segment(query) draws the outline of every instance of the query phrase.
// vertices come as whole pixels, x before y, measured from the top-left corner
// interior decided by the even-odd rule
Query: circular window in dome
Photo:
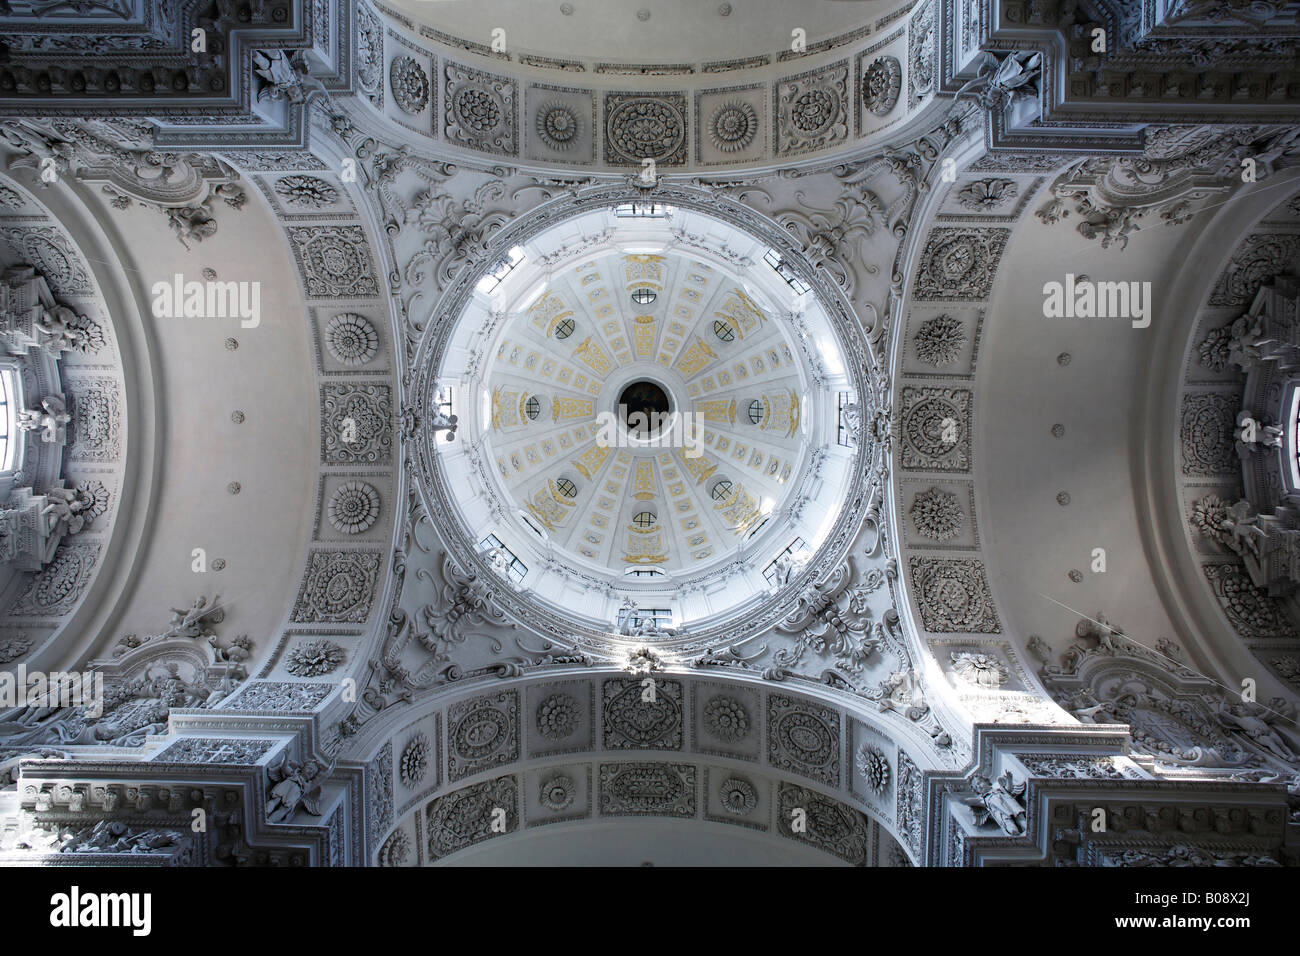
[[[555,338],[561,340],[566,339],[573,334],[575,327],[574,321],[570,318],[564,318],[555,325],[553,332]]]
[[[577,494],[577,488],[574,482],[570,479],[566,477],[562,477],[556,483],[556,487],[559,492],[566,497],[571,498],[575,498]]]
[[[651,304],[657,300],[657,294],[654,290],[647,288],[638,288],[631,293],[631,298],[633,302],[640,306],[646,306]]]
[[[634,526],[643,529],[647,529],[653,526],[657,520],[655,513],[648,511],[637,512],[632,519]]]
[[[716,337],[721,341],[726,342],[730,342],[734,340],[736,335],[735,330],[728,322],[719,319],[714,321],[713,328]]]
[[[716,501],[724,501],[732,494],[733,483],[727,479],[721,479],[714,484],[710,492],[711,497]]]
[[[753,400],[748,407],[748,416],[752,424],[758,425],[763,419],[764,413],[764,406],[762,402],[758,400]]]
[[[540,416],[540,401],[535,397],[531,396],[526,399],[524,407],[525,413],[528,418],[535,421]]]

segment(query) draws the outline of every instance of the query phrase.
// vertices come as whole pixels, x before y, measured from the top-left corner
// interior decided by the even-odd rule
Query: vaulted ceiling
[[[1294,57],[1294,4],[1166,4],[1139,19],[1116,3],[813,2],[794,17],[789,4],[529,4],[316,0],[227,12],[94,3],[88,32],[67,21],[74,5],[9,4],[10,60],[0,66],[0,262],[6,269],[0,376],[13,402],[0,595],[0,669],[95,669],[108,680],[108,708],[12,706],[0,715],[0,862],[65,854],[117,863],[130,846],[96,847],[84,809],[116,821],[121,794],[140,804],[124,838],[153,861],[425,864],[560,861],[910,864],[1100,863],[1177,853],[1155,816],[1223,810],[1233,821],[1180,836],[1220,861],[1291,859],[1297,842],[1299,615],[1283,564],[1293,534],[1278,451],[1239,439],[1239,413],[1276,426],[1292,372],[1274,355],[1250,370],[1231,359],[1279,342],[1300,260]],[[1124,282],[1131,309],[1112,318],[1053,312],[1050,289]],[[1051,821],[1080,819],[1103,784],[1138,834],[1050,838]],[[181,825],[193,808],[247,800],[241,827],[195,838]],[[668,411],[672,425],[655,442],[623,420],[621,405]],[[1273,534],[1266,555],[1242,542],[1256,518]],[[185,60],[191,27],[212,45]],[[1249,338],[1239,317],[1277,323]]]

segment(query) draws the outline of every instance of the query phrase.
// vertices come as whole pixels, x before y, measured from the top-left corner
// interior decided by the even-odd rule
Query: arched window
[[[18,443],[11,440],[16,429],[17,401],[14,373],[11,369],[0,370],[0,470],[11,470],[14,466],[14,454]]]
[[[751,422],[756,425],[762,421],[764,413],[764,406],[761,401],[755,400],[750,403],[748,410],[748,415]]]

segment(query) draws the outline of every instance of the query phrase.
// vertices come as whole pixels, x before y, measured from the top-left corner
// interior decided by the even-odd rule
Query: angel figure
[[[636,636],[637,612],[640,606],[630,598],[626,598],[620,608],[621,619],[618,631],[619,636]]]
[[[445,441],[454,441],[458,424],[458,416],[454,414],[448,415],[436,407],[427,421],[427,427],[431,432],[446,431]],[[438,398],[441,402],[441,394]]]
[[[1259,524],[1260,517],[1248,500],[1243,498],[1228,507],[1221,521],[1222,528],[1232,536],[1226,543],[1232,550],[1246,559],[1253,558],[1257,564],[1261,551],[1261,544],[1267,541],[1267,532]]]
[[[206,596],[199,596],[188,609],[172,608],[172,620],[163,637],[185,637],[193,639],[215,637],[204,629],[208,619],[217,614],[219,609],[217,605],[218,598],[214,598],[210,608]]]
[[[783,554],[774,562],[775,566],[772,570],[772,587],[783,588],[790,582],[798,568],[798,563],[792,554]]]
[[[1295,761],[1297,757],[1277,731],[1272,728],[1265,717],[1267,711],[1259,705],[1243,701],[1230,704],[1221,702],[1215,712],[1216,719],[1227,729],[1243,733],[1256,744],[1282,760]]]
[[[303,50],[286,51],[282,50],[253,50],[253,70],[262,82],[256,97],[259,102],[268,99],[274,101],[283,99],[294,105],[307,102],[313,94],[324,93],[324,87],[320,80],[310,76],[308,62]]]
[[[84,341],[86,334],[83,329],[75,325],[79,317],[73,310],[64,306],[56,305],[51,309],[43,309],[36,327],[43,333],[47,340],[45,344],[51,351],[60,353],[77,348]]]
[[[639,618],[633,629],[633,636],[651,639],[660,639],[675,636],[678,631],[674,628],[668,628],[661,626],[657,618],[652,616],[645,618]]]
[[[1229,362],[1246,371],[1263,361],[1262,345],[1264,332],[1262,319],[1248,315],[1244,315],[1236,320],[1230,328],[1229,353]]]
[[[510,561],[509,553],[502,547],[495,547],[485,553],[489,566],[495,574],[503,578],[509,579]]]
[[[993,53],[982,53],[982,60],[976,76],[961,87],[955,95],[958,100],[968,96],[990,111],[1000,111],[1010,104],[1017,96],[1038,96],[1038,79],[1041,67],[1041,53],[1010,53],[1000,60]]]
[[[844,427],[850,438],[854,443],[858,442],[862,425],[861,409],[856,402],[849,402],[843,406],[841,411]]]
[[[268,821],[274,823],[281,823],[290,820],[300,807],[312,816],[320,816],[320,801],[322,784],[332,770],[333,764],[323,769],[315,760],[307,760],[300,764],[290,760],[286,751],[277,765],[268,767],[268,775],[273,784],[269,792],[267,805]]]
[[[42,516],[51,516],[50,525],[52,533],[71,535],[77,534],[92,518],[83,514],[88,504],[85,496],[74,489],[51,488],[45,493],[49,503],[41,510]]]
[[[209,200],[205,200],[200,204],[182,207],[173,207],[165,210],[169,223],[177,238],[186,249],[190,249],[189,241],[200,242],[216,233],[218,229],[217,221],[211,214],[211,210],[208,204]]]
[[[40,429],[42,442],[50,444],[66,444],[67,424],[72,420],[62,397],[51,395],[42,399],[40,411],[26,409],[19,412],[17,425],[21,430],[28,431]]]
[[[977,796],[967,801],[974,811],[976,824],[982,826],[992,819],[1010,836],[1023,836],[1026,832],[1026,811],[1018,798],[1025,792],[1026,783],[1015,784],[1008,770],[997,778],[996,782],[990,782],[987,777],[976,775],[971,782]]]

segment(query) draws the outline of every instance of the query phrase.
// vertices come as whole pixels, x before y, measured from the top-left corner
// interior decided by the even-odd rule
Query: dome
[[[424,28],[455,39],[465,46],[477,45],[567,60],[577,57],[649,64],[672,64],[702,60],[725,60],[789,49],[792,29],[799,26],[810,42],[861,29],[865,18],[859,4],[826,2],[800,5],[797,18],[791,18],[787,0],[734,0],[726,3],[685,0],[648,4],[643,0],[602,0],[598,3],[519,3],[514,0],[477,0],[473,3],[396,0],[390,6]],[[872,17],[896,5],[872,4]]]
[[[715,622],[785,584],[825,540],[848,490],[854,449],[841,440],[843,408],[854,400],[843,351],[820,299],[777,252],[756,236],[690,209],[626,204],[583,214],[516,245],[479,280],[459,316],[437,380],[442,402],[450,400],[459,418],[455,441],[439,440],[438,453],[459,519],[480,552],[517,587],[585,626],[608,629],[626,619],[630,601],[665,629]]]

